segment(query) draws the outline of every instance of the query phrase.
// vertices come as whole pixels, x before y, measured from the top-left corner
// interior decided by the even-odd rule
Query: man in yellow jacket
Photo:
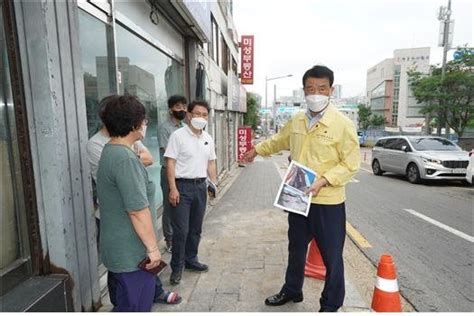
[[[359,142],[354,124],[331,104],[330,99],[333,88],[334,74],[328,67],[318,65],[308,70],[303,77],[303,85],[308,111],[296,114],[280,131],[270,139],[259,144],[244,155],[244,161],[251,162],[258,155],[267,156],[285,150],[290,150],[292,159],[317,172],[317,179],[307,193],[311,192],[313,196],[308,217],[294,213],[288,213],[289,229],[288,233],[289,243],[289,255],[285,283],[279,293],[266,299],[264,304],[272,306],[282,305],[290,301],[299,302],[303,300],[302,290],[304,278],[304,272],[308,243],[315,238],[327,270],[325,284],[320,300],[320,312],[337,311],[343,304],[345,294],[343,256],[342,258],[346,230],[345,225],[346,218],[345,209],[345,186],[359,169],[360,161]]]

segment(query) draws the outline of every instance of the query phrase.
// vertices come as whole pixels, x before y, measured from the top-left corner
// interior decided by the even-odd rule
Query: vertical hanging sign
[[[253,84],[254,74],[254,35],[243,35],[241,38],[241,84]]]
[[[253,148],[252,143],[252,131],[251,127],[247,126],[240,126],[242,127],[238,127],[237,138],[237,161],[242,161],[243,157],[244,154],[248,151]]]

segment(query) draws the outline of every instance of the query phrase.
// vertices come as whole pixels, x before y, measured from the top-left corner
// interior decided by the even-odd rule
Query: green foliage
[[[417,102],[425,104],[421,113],[437,118],[436,122],[442,125],[445,122],[461,137],[470,120],[472,120],[474,115],[474,56],[468,52],[473,49],[465,47],[459,49],[465,53],[461,59],[451,61],[446,64],[446,74],[442,79],[442,71],[440,66],[432,66],[431,73],[427,75],[416,71],[409,71],[409,83]]]
[[[362,104],[358,105],[359,127],[361,129],[367,129],[372,126],[374,127],[381,126],[385,124],[385,119],[384,117],[380,115],[374,114],[370,108]]]
[[[247,111],[244,115],[244,125],[251,126],[254,131],[257,127],[259,122],[259,116],[258,116],[260,108],[260,104],[258,104],[256,95],[248,92],[247,95]]]
[[[370,108],[362,104],[359,104],[358,107],[359,127],[361,129],[367,129],[370,125],[370,118],[372,114],[372,112]]]
[[[385,119],[384,117],[380,115],[374,114],[370,119],[370,123],[371,125],[376,127],[377,126],[381,126],[385,124]]]

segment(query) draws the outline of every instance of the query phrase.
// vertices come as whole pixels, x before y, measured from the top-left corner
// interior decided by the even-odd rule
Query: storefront
[[[91,181],[86,150],[87,140],[101,127],[97,114],[99,102],[104,96],[115,93],[137,95],[147,107],[150,124],[145,142],[157,162],[149,169],[159,189],[159,163],[156,127],[166,118],[168,111],[166,100],[173,94],[186,94],[184,36],[175,30],[160,13],[151,10],[146,1],[123,2],[67,1],[52,2],[0,0],[0,9],[0,213],[1,218],[0,251],[0,305],[2,311],[93,311],[100,305],[100,290],[95,225],[93,215]],[[161,190],[157,190],[160,198],[157,202],[161,205]]]
[[[157,125],[167,119],[168,113],[167,99],[174,94],[186,95],[185,90],[185,70],[184,66],[185,46],[184,37],[173,28],[159,12],[153,12],[153,18],[148,18],[150,14],[150,8],[145,1],[136,1],[132,2],[116,1],[113,6],[98,7],[90,3],[79,3],[79,32],[81,51],[81,60],[84,78],[88,130],[89,138],[100,129],[101,125],[98,115],[98,106],[101,99],[109,94],[130,94],[139,97],[146,107],[149,121],[146,138],[143,142],[153,155],[155,163],[148,169],[156,185],[157,207],[162,204],[162,195],[160,187],[160,171],[159,146],[157,138]]]
[[[221,4],[208,2],[143,0],[131,1],[30,1],[0,0],[0,231],[0,311],[94,311],[100,304],[100,288],[95,223],[93,213],[91,179],[86,150],[87,141],[101,126],[98,114],[99,100],[110,94],[130,94],[138,96],[148,109],[149,124],[145,143],[156,161],[149,169],[157,188],[157,208],[162,204],[160,185],[157,128],[168,116],[167,99],[174,94],[181,94],[189,98],[204,97],[212,106],[209,131],[215,137],[219,171],[228,170],[235,157],[235,131],[242,117],[241,110],[229,107],[226,94],[227,74],[221,70],[232,64],[211,65],[203,48],[210,38],[211,8],[220,10]],[[200,62],[207,66],[206,85],[196,79]]]

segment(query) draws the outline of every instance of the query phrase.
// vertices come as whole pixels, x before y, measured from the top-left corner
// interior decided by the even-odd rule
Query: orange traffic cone
[[[391,256],[387,254],[382,254],[378,267],[376,283],[375,285],[372,303],[372,310],[376,312],[402,312],[401,301],[396,274],[395,265]]]
[[[310,245],[309,251],[307,257],[305,268],[305,276],[306,276],[322,280],[325,280],[326,272],[326,268],[323,261],[319,250],[315,240],[313,239]]]

